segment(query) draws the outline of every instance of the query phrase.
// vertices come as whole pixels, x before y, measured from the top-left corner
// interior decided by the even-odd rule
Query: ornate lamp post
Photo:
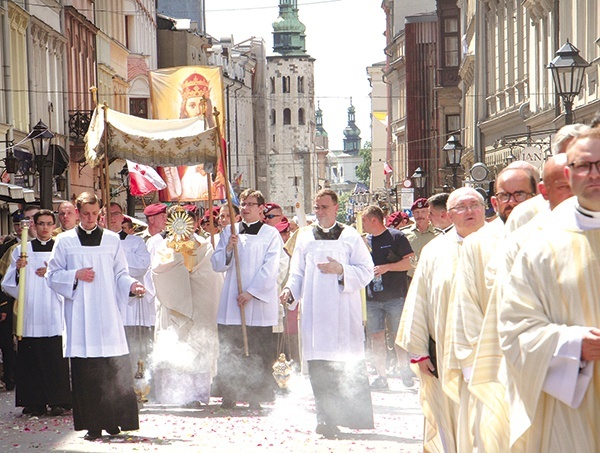
[[[579,55],[579,50],[568,41],[556,52],[556,57],[548,64],[547,68],[551,70],[556,92],[563,100],[565,111],[565,124],[572,124],[573,120],[572,110],[573,100],[581,91],[586,68],[591,65]]]
[[[461,164],[462,155],[464,147],[456,136],[452,135],[448,140],[446,144],[443,148],[443,151],[447,153],[448,162],[448,166],[452,169],[453,179],[453,189],[456,189],[458,185],[457,171]]]
[[[26,138],[31,140],[34,153],[35,162],[40,178],[40,184],[39,188],[40,196],[40,205],[42,209],[52,209],[52,172],[53,162],[47,159],[50,146],[50,142],[54,135],[42,121],[40,120]]]
[[[422,167],[418,167],[415,171],[411,178],[412,179],[414,184],[418,191],[417,196],[418,199],[421,195],[422,189],[425,188],[427,175],[425,171],[420,168]]]

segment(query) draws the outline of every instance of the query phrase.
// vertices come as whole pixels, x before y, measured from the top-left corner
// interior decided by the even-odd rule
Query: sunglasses
[[[265,218],[270,219],[272,219],[276,217],[280,217],[282,215],[267,214],[269,215],[265,215]]]

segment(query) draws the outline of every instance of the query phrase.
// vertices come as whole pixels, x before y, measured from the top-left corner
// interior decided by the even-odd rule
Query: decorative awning
[[[118,158],[149,166],[186,166],[204,164],[205,168],[210,168],[217,163],[219,146],[216,128],[204,129],[204,121],[200,118],[169,120],[149,120],[121,113],[99,105],[94,112],[85,140],[86,144],[85,148],[86,160],[91,166],[97,166],[104,155],[104,145],[103,134],[106,125],[108,129],[108,158]]]

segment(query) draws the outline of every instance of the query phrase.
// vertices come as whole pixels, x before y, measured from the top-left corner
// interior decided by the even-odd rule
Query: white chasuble
[[[551,221],[546,228],[530,240],[518,254],[507,281],[499,308],[499,330],[500,343],[507,361],[510,404],[511,450],[531,452],[600,451],[600,431],[597,427],[600,410],[600,361],[586,363],[580,360],[581,341],[585,332],[600,325],[600,262],[600,229],[583,231],[579,228],[573,202],[564,202],[551,213]]]
[[[462,246],[456,232],[438,236],[423,248],[414,277],[410,285],[402,315],[396,343],[410,353],[420,357],[430,356],[430,337],[435,343],[438,378],[420,374],[420,399],[426,421],[424,444],[425,451],[438,452],[459,452],[456,438],[458,417],[458,397],[455,402],[442,390],[445,370],[442,359],[446,349],[447,312],[452,293],[453,281]]]
[[[213,271],[210,261],[213,251],[210,241],[199,236],[194,235],[195,247],[193,258],[193,266],[191,273],[185,265],[183,255],[168,246],[168,238],[156,247],[152,263],[152,274],[156,292],[157,310],[155,362],[169,362],[177,355],[186,351],[191,351],[191,361],[182,365],[194,372],[210,373],[211,378],[215,373],[218,354],[217,313],[223,282],[223,275]],[[164,352],[166,356],[160,356]]]

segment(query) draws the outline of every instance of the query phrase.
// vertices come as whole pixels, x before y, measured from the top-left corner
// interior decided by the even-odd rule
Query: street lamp
[[[52,209],[52,178],[53,162],[47,158],[50,147],[50,142],[54,135],[42,121],[40,120],[28,135],[27,138],[31,140],[37,169],[40,176],[40,184],[39,188],[40,198],[40,207],[43,209]]]
[[[518,160],[516,156],[511,151],[508,156],[504,159],[506,166],[507,166],[516,161],[517,160]]]
[[[572,124],[573,119],[572,110],[573,100],[581,91],[586,68],[591,65],[579,55],[579,50],[575,47],[568,41],[556,52],[556,57],[548,64],[547,68],[551,70],[552,75],[556,92],[563,100],[565,111],[565,124]]]
[[[422,167],[418,167],[415,171],[411,178],[413,181],[415,186],[418,190],[418,194],[420,197],[421,193],[421,190],[425,187],[427,175],[425,171],[420,168]]]
[[[453,175],[453,188],[456,189],[458,184],[457,171],[461,164],[462,155],[464,147],[456,136],[452,135],[447,141],[446,145],[443,147],[443,151],[447,153],[448,162],[448,166],[451,167]]]

